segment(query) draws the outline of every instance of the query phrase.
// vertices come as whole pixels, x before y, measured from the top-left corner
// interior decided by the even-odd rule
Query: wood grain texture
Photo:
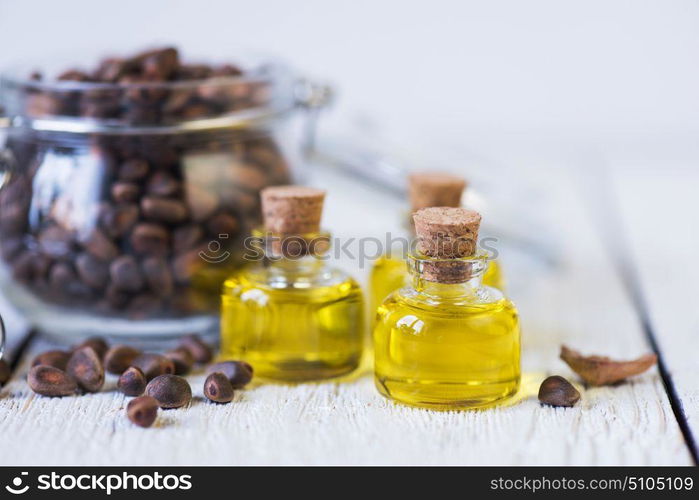
[[[648,351],[631,304],[594,228],[597,222],[586,211],[575,183],[557,171],[540,172],[541,182],[550,185],[550,229],[563,251],[562,266],[549,270],[504,249],[502,253],[514,297],[522,313],[524,385],[520,395],[508,405],[484,411],[441,413],[398,406],[377,394],[367,368],[347,381],[292,386],[258,385],[239,393],[231,405],[215,405],[202,400],[202,375],[189,377],[196,397],[188,408],[162,412],[154,429],[137,429],[124,416],[126,399],[114,391],[113,378],[103,393],[52,400],[31,394],[23,380],[30,357],[0,395],[0,463],[9,464],[533,464],[689,464],[690,459],[655,369],[619,387],[581,388],[582,400],[574,409],[558,409],[541,406],[536,399],[537,387],[546,374],[559,374],[575,379],[569,369],[557,358],[561,341],[581,350],[618,356],[633,356]],[[383,225],[374,211],[371,218],[352,217],[341,206],[352,207],[357,186],[343,179],[343,188],[328,198],[327,226],[341,228],[341,236],[368,234],[377,236]],[[338,181],[328,172],[317,181],[326,186]]]
[[[614,188],[629,245],[630,256],[635,266],[653,330],[659,343],[695,440],[699,439],[699,310],[698,304],[699,292],[699,200],[697,193],[699,178],[695,163],[669,165],[662,171],[622,162],[614,168]]]

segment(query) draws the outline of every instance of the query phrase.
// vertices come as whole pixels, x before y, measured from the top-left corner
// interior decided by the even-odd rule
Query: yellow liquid
[[[374,331],[375,375],[376,386],[384,396],[408,405],[439,410],[456,410],[489,406],[512,396],[517,392],[520,382],[520,335],[517,312],[513,304],[496,292],[495,301],[483,301],[475,295],[469,298],[430,296],[409,289],[405,292],[395,292],[379,307]],[[432,285],[438,287],[452,287],[461,285]]]
[[[327,286],[310,286],[307,280],[291,281],[281,288],[245,271],[225,281],[223,291],[221,325],[221,357],[227,359],[243,359],[253,366],[256,376],[279,381],[294,382],[324,379],[343,375],[356,369],[361,359],[363,343],[363,300],[361,290],[354,280],[347,278]]]
[[[390,256],[382,256],[375,261],[371,271],[370,280],[370,318],[373,320],[378,308],[385,299],[393,292],[405,286],[409,283],[409,274],[406,261],[401,258],[397,258]],[[504,290],[504,282],[502,268],[497,260],[491,260],[483,275],[483,284],[500,290]]]

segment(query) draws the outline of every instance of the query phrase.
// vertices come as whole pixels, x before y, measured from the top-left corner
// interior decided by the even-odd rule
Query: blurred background
[[[697,157],[699,125],[699,3],[691,0],[653,1],[595,0],[577,1],[535,0],[455,1],[357,0],[351,2],[259,0],[243,1],[121,0],[117,2],[0,0],[0,64],[81,53],[87,66],[104,54],[126,54],[151,45],[177,44],[185,54],[231,60],[241,51],[269,53],[288,60],[305,74],[332,83],[338,92],[336,107],[324,120],[324,132],[378,139],[428,161],[456,163],[481,158],[526,166],[570,159],[583,150],[639,157],[641,165],[659,166],[670,158]]]
[[[48,61],[63,69],[81,56],[86,69],[106,55],[124,56],[152,46],[177,45],[186,60],[236,61],[238,54],[259,54],[286,60],[302,75],[331,85],[336,95],[332,108],[322,114],[319,145],[335,154],[334,146],[350,147],[353,162],[370,167],[384,155],[404,167],[451,170],[468,177],[478,210],[483,211],[488,231],[522,249],[522,235],[537,240],[534,254],[549,248],[554,256],[559,241],[548,233],[550,215],[562,207],[560,183],[551,178],[564,170],[574,170],[581,181],[576,187],[601,235],[616,234],[627,221],[640,230],[634,237],[639,241],[654,237],[661,228],[647,228],[643,222],[650,215],[638,211],[653,204],[682,217],[673,219],[673,251],[691,254],[698,248],[695,211],[685,197],[674,196],[680,186],[691,191],[699,179],[699,63],[699,3],[691,0],[653,1],[597,0],[576,1],[536,0],[453,1],[357,0],[352,2],[257,0],[253,2],[236,0],[121,0],[117,2],[0,0],[0,68],[19,62]],[[404,199],[388,197],[374,185],[332,175],[318,167],[309,181],[330,190],[325,221],[339,237],[379,236],[396,227],[405,207]],[[625,220],[611,223],[614,199],[622,201]],[[347,266],[360,274],[367,272],[354,262]],[[360,153],[376,150],[381,154],[365,159]]]

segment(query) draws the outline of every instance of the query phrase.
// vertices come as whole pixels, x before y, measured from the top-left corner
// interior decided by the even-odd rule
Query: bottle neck
[[[325,266],[325,261],[318,255],[307,255],[300,257],[289,257],[274,255],[270,257],[266,255],[263,263],[268,270],[272,273],[296,274],[301,275],[308,274],[312,274],[321,270]]]
[[[425,256],[419,253],[414,253],[408,256],[408,264],[413,286],[416,290],[424,294],[437,296],[445,298],[450,297],[460,297],[472,295],[482,287],[483,274],[488,264],[485,254],[479,254],[469,257],[457,259],[438,259]]]
[[[251,248],[256,250],[255,255],[263,257],[263,261],[268,265],[275,262],[279,262],[288,267],[305,267],[324,258],[330,249],[331,237],[330,233],[323,231],[301,234],[279,234],[268,231],[263,228],[252,230],[251,239]]]
[[[279,286],[284,286],[289,283],[306,282],[312,282],[322,278],[327,269],[325,257],[330,248],[330,234],[326,232],[284,235],[270,232],[263,228],[259,228],[252,231],[249,248],[255,250],[249,254],[253,255],[258,265],[250,270],[251,274],[257,276],[257,279],[274,283]]]
[[[445,298],[454,297],[454,298],[473,295],[478,289],[482,287],[482,276],[473,277],[466,281],[458,283],[442,283],[425,280],[419,275],[412,275],[412,282],[413,288],[418,291],[425,294]]]

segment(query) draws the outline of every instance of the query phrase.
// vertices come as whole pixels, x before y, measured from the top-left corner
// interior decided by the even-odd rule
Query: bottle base
[[[377,375],[374,380],[378,390],[382,395],[398,403],[412,407],[442,411],[481,409],[494,406],[512,397],[518,392],[520,384],[520,378],[503,381],[491,382],[447,383],[443,382],[421,381],[383,377]]]
[[[320,381],[336,378],[350,374],[360,367],[361,355],[343,359],[342,363],[317,360],[310,360],[302,358],[288,358],[271,361],[258,359],[249,355],[242,358],[254,367],[256,377],[269,382],[284,383],[298,383]]]

